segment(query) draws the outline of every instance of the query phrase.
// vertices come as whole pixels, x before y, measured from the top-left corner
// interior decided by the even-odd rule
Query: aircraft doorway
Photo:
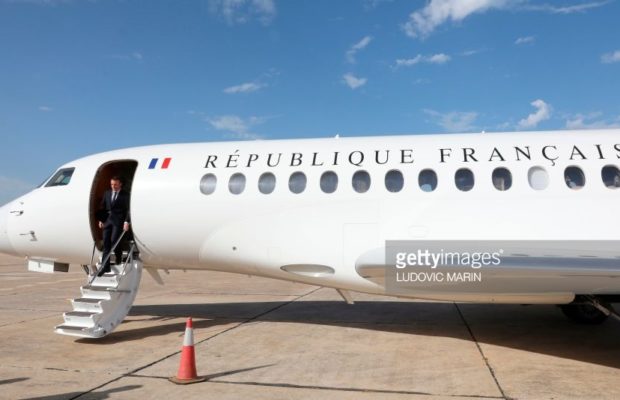
[[[116,176],[120,177],[122,184],[122,190],[128,193],[130,197],[130,205],[129,209],[131,210],[131,198],[133,178],[138,165],[137,161],[131,160],[119,160],[106,163],[100,166],[96,174],[91,188],[89,212],[91,234],[98,250],[102,251],[103,247],[103,232],[98,225],[99,221],[97,217],[101,210],[101,202],[105,193],[110,187],[110,181],[112,177]],[[131,229],[128,233],[131,235]]]

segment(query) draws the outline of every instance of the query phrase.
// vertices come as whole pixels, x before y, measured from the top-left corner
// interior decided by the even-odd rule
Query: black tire
[[[581,303],[572,304],[560,305],[562,311],[566,317],[579,324],[594,325],[603,323],[608,317],[608,315],[606,315],[595,307],[589,304]],[[604,304],[605,307],[611,307],[607,304]]]

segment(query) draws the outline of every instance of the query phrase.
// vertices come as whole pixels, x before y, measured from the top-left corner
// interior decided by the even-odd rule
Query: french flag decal
[[[160,168],[163,169],[168,169],[169,166],[172,158],[168,157],[164,158],[161,164]],[[158,163],[159,159],[157,158],[153,158],[150,163],[148,169],[155,169],[158,167]]]

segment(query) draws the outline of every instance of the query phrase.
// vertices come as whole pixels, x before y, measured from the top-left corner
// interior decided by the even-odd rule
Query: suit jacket
[[[103,210],[102,215],[102,219],[105,225],[109,225],[122,226],[126,222],[130,222],[129,205],[129,194],[122,190],[118,193],[116,201],[112,204],[112,190],[107,190],[105,193],[100,206],[101,210]]]

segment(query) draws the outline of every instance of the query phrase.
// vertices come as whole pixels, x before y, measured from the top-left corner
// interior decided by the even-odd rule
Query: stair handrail
[[[93,262],[96,249],[96,242],[97,244],[96,240],[94,241],[93,242],[93,248],[91,258],[90,265],[93,265]]]
[[[134,257],[134,253],[136,246],[134,242],[132,240],[132,244],[128,254],[128,256],[124,263],[123,268],[121,274],[122,276],[125,272],[128,264],[133,263]]]
[[[107,256],[102,262],[100,266],[96,269],[96,271],[93,276],[89,279],[89,284],[92,284],[93,282],[104,267],[107,262],[110,258],[114,251],[121,241],[124,236],[126,232],[124,230],[113,246]]]

